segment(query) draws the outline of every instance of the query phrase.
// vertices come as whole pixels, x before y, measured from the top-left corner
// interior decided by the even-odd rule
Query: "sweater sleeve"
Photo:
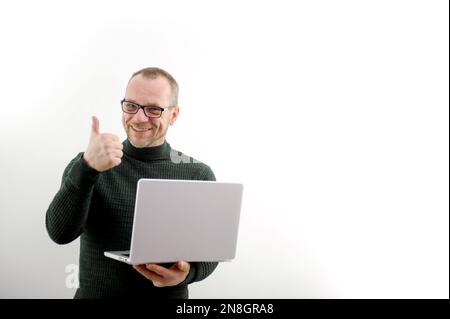
[[[88,215],[89,208],[94,186],[99,177],[100,173],[88,166],[83,158],[83,153],[79,153],[69,164],[64,171],[60,188],[52,200],[46,213],[46,229],[51,239],[58,244],[66,244],[71,242],[77,238],[82,232]]]
[[[186,279],[180,284],[188,284],[200,281],[206,278],[215,270],[218,265],[218,262],[191,262],[190,264],[191,266],[190,271]],[[204,165],[201,171],[199,176],[199,180],[204,180],[215,181],[216,179],[214,174],[210,167],[206,165]]]

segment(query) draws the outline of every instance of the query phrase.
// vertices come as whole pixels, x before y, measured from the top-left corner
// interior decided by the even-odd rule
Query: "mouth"
[[[150,131],[153,128],[149,127],[136,127],[132,125],[130,125],[130,126],[133,131],[141,133],[144,132]]]

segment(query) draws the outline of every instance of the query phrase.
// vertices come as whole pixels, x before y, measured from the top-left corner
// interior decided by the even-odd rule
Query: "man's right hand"
[[[99,128],[99,120],[93,115],[92,120],[91,134],[87,149],[84,154],[83,157],[86,163],[92,168],[100,172],[108,170],[120,164],[123,154],[122,150],[123,146],[120,142],[119,137],[113,134],[105,133],[100,133]]]

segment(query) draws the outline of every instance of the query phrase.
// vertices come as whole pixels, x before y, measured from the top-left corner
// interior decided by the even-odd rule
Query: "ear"
[[[171,112],[170,125],[174,125],[174,124],[176,121],[178,117],[179,111],[179,106],[177,106],[173,108]]]

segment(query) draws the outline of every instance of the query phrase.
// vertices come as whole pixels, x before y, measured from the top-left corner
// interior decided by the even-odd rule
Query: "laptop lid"
[[[235,258],[242,197],[243,185],[238,183],[227,183],[210,181],[171,180],[151,179],[142,179],[138,181],[130,256],[130,262],[134,264],[147,263],[175,262],[180,260],[189,261],[221,261],[230,260]]]

